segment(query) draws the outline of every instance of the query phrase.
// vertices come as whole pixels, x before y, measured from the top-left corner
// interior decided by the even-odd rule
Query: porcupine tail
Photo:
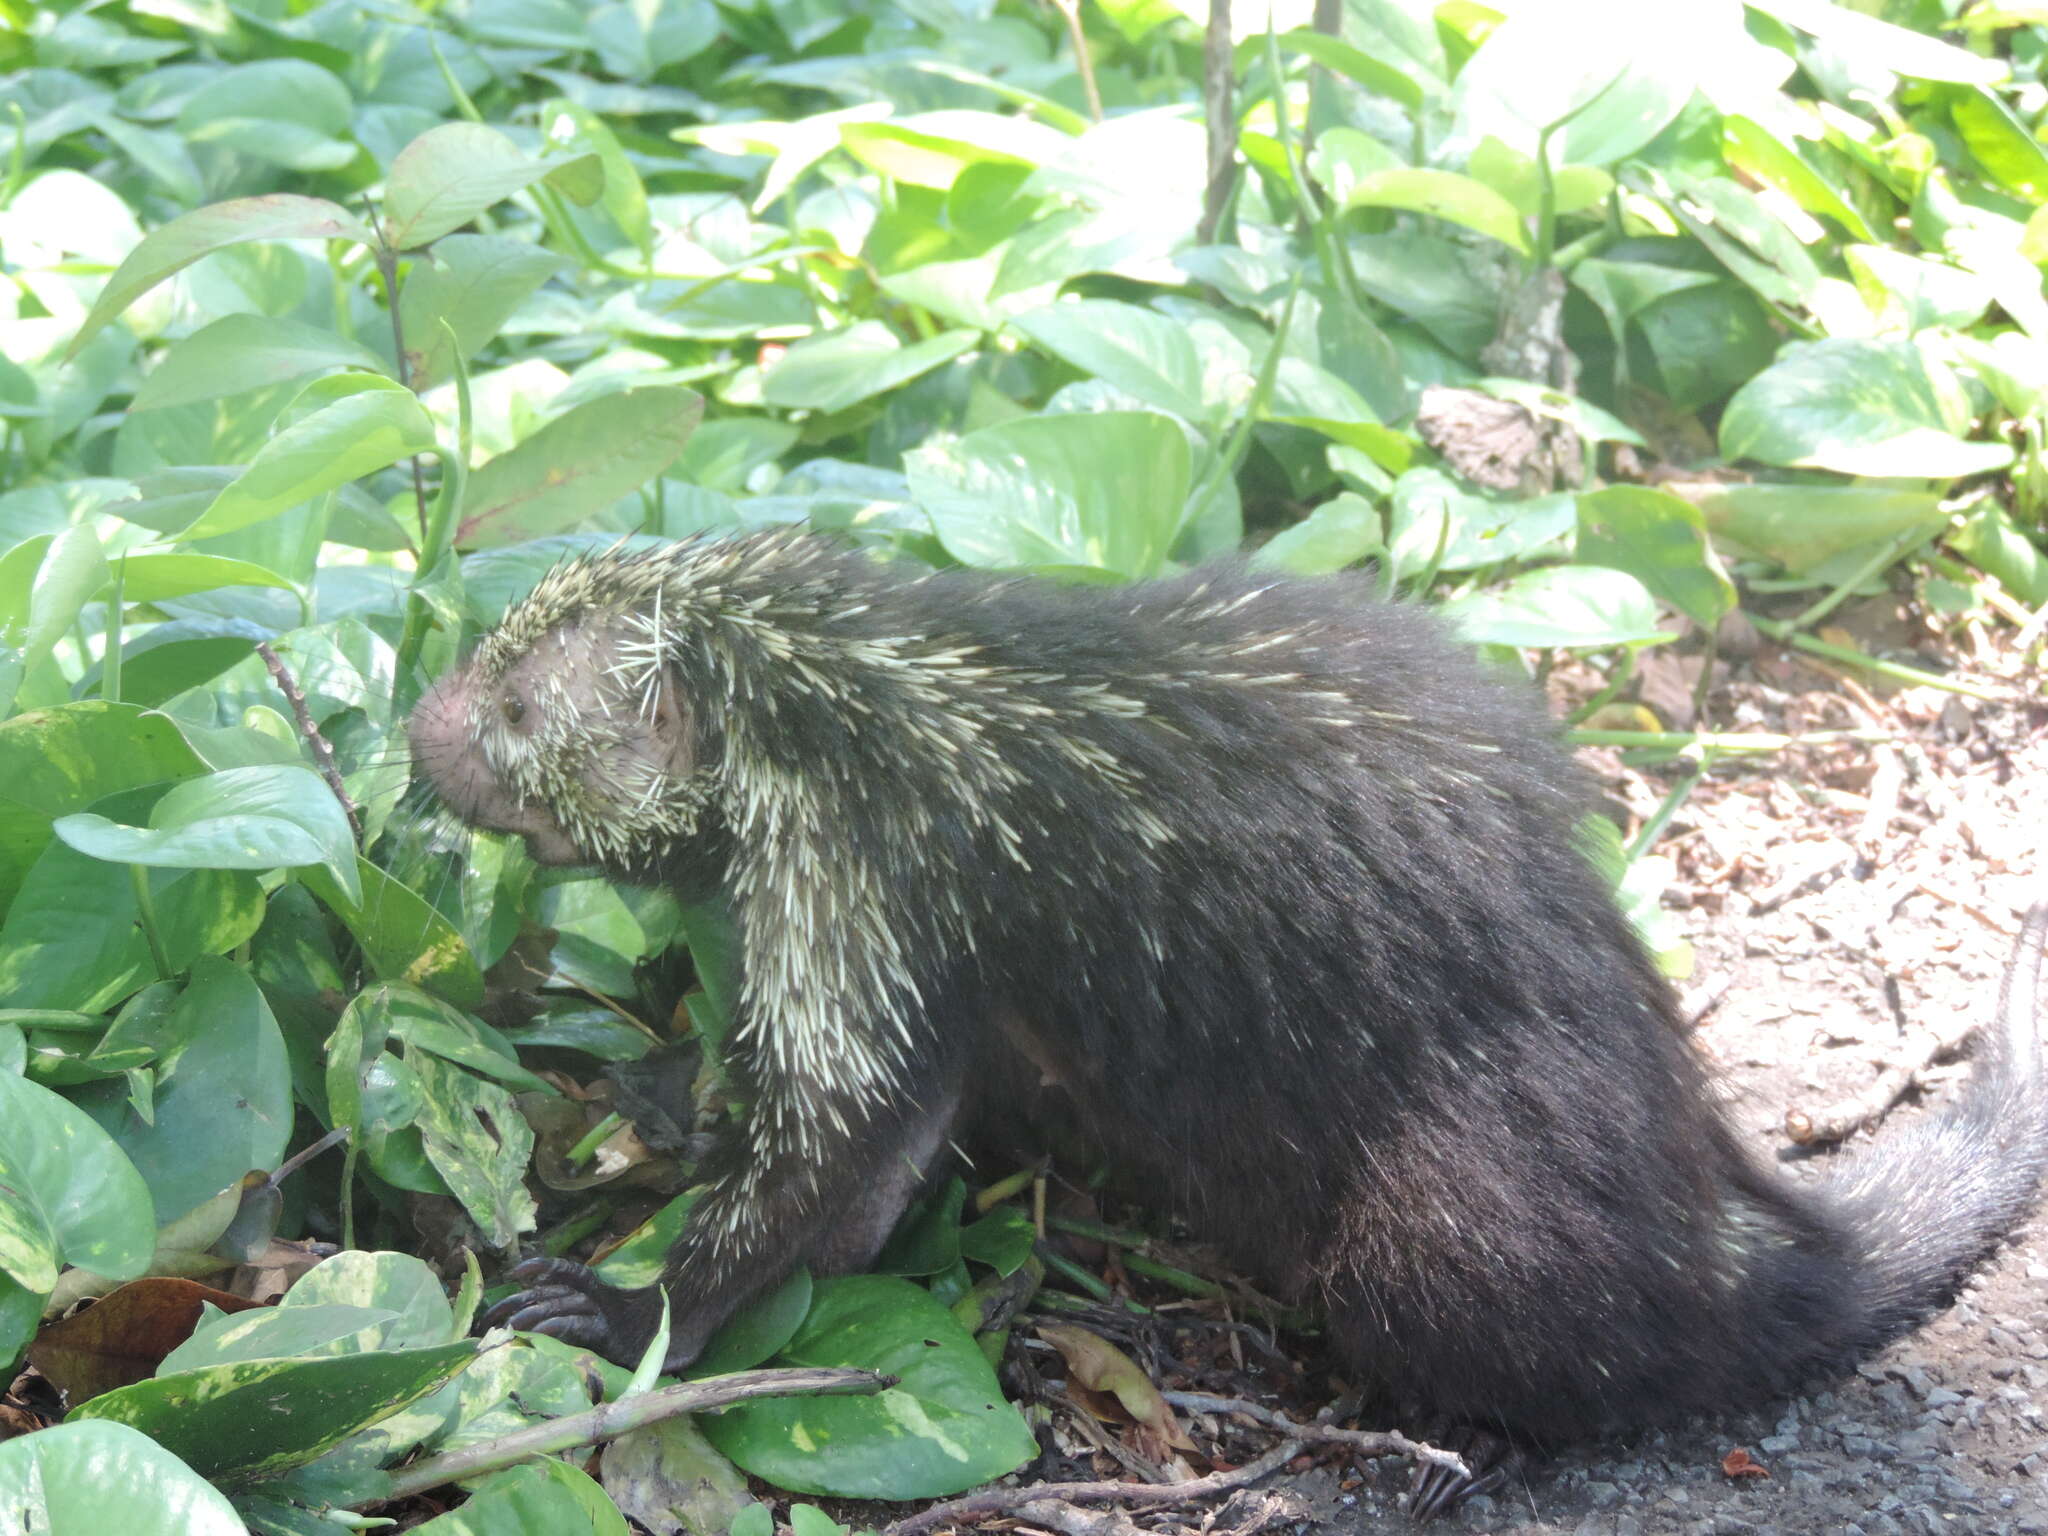
[[[1896,1129],[1847,1159],[1823,1188],[1823,1196],[1859,1251],[1862,1288],[1859,1324],[1863,1337],[1844,1341],[1858,1355],[1900,1334],[1949,1299],[1970,1272],[2031,1210],[2048,1163],[2048,1096],[2042,1079],[2039,998],[2044,942],[2048,942],[2048,901],[2027,913],[2005,974],[1996,1018],[1977,1044],[1973,1074],[1952,1108]]]

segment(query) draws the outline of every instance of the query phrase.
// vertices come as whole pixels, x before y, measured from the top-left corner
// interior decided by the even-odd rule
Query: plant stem
[[[624,1117],[615,1111],[606,1115],[583,1136],[566,1154],[565,1161],[570,1167],[580,1167],[591,1160],[600,1146],[625,1123]]]
[[[129,864],[131,880],[140,925],[142,929],[159,979],[166,981],[174,980],[176,974],[163,945],[149,884],[149,867],[139,864]]]
[[[1999,690],[1869,656],[1851,648],[1832,644],[1795,631],[1790,624],[1758,618],[1752,621],[1757,631],[1792,647],[1836,662],[1911,685],[1932,687],[1988,702],[1997,702],[2006,696]]]

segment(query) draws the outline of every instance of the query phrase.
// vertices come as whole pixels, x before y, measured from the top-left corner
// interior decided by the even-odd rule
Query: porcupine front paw
[[[1475,1495],[1494,1493],[1523,1474],[1526,1462],[1521,1450],[1493,1432],[1468,1425],[1454,1426],[1436,1438],[1440,1447],[1460,1455],[1470,1470],[1469,1479],[1437,1463],[1420,1462],[1415,1466],[1408,1511],[1417,1524],[1427,1523],[1453,1511]]]
[[[501,1326],[544,1334],[576,1347],[587,1348],[629,1369],[639,1362],[661,1321],[661,1294],[658,1286],[629,1290],[609,1284],[583,1263],[557,1258],[532,1258],[515,1265],[510,1273],[524,1288],[491,1307],[480,1320],[483,1327]],[[675,1348],[666,1368],[677,1368]]]

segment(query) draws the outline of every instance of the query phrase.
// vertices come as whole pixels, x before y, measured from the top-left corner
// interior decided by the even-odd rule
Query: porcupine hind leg
[[[960,1095],[957,1080],[919,1103],[882,1116],[840,1152],[816,1165],[777,1164],[751,1172],[734,1166],[715,1178],[670,1258],[665,1285],[670,1298],[670,1342],[663,1369],[677,1371],[696,1358],[713,1332],[744,1304],[804,1263],[821,1275],[858,1271],[869,1266],[914,1195],[957,1115]],[[534,1257],[515,1266],[510,1273],[524,1288],[488,1310],[482,1324],[545,1334],[630,1366],[642,1356],[661,1322],[661,1286],[621,1289],[574,1260]]]

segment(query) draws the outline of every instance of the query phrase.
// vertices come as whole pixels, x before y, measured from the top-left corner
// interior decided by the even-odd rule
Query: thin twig
[[[1050,0],[1065,21],[1091,117],[1097,124],[1104,120],[1104,111],[1083,26],[1079,0]]]
[[[586,1412],[553,1419],[402,1468],[391,1474],[389,1491],[378,1502],[394,1502],[459,1479],[475,1477],[537,1456],[600,1444],[633,1430],[674,1417],[764,1397],[867,1394],[895,1385],[897,1377],[864,1370],[811,1368],[750,1371],[669,1387],[598,1405]]]
[[[358,812],[345,789],[331,747],[312,720],[302,692],[282,660],[268,642],[258,642],[255,648],[264,661],[274,682],[289,704],[301,734],[313,756],[318,770],[339,802],[349,823],[356,845],[361,846],[364,833]]]
[[[1155,1508],[1202,1499],[1253,1483],[1282,1467],[1303,1449],[1304,1441],[1291,1438],[1242,1467],[1172,1484],[1160,1485],[1108,1481],[1034,1485],[987,1490],[929,1508],[886,1527],[885,1536],[918,1536],[942,1526],[1013,1513],[1036,1501],[1054,1501],[1071,1504],[1128,1501]]]
[[[1234,61],[1230,0],[1211,0],[1204,38],[1202,91],[1207,153],[1207,178],[1197,236],[1199,245],[1215,243],[1236,184],[1237,122],[1234,106]]]
[[[1760,914],[1772,911],[1790,899],[1808,890],[1828,883],[1855,859],[1855,851],[1846,841],[1831,838],[1822,843],[1804,846],[1789,862],[1791,866],[1751,899],[1752,911]]]
[[[1449,1469],[1470,1480],[1470,1468],[1460,1455],[1424,1442],[1418,1442],[1395,1431],[1365,1431],[1346,1429],[1331,1422],[1300,1422],[1256,1401],[1197,1393],[1170,1391],[1160,1394],[1170,1406],[1195,1412],[1241,1414],[1293,1438],[1342,1444],[1363,1456],[1404,1455]]]
[[[1798,1145],[1813,1145],[1840,1141],[1881,1120],[1893,1105],[1909,1091],[1922,1085],[1929,1070],[1939,1061],[1956,1053],[1976,1029],[1974,1021],[1960,1015],[1955,1025],[1945,1032],[1917,1028],[1909,1039],[1912,1055],[1903,1059],[1895,1055],[1884,1061],[1877,1076],[1862,1091],[1815,1111],[1792,1109],[1785,1116],[1786,1135]]]
[[[376,267],[385,292],[400,383],[418,394],[418,363],[424,363],[424,357],[416,359],[408,352],[403,325],[397,267],[400,253],[385,242],[383,225],[373,212],[370,219],[379,237],[374,254]],[[423,559],[428,555],[428,503],[421,455],[414,453],[408,460],[420,533],[420,553]]]

